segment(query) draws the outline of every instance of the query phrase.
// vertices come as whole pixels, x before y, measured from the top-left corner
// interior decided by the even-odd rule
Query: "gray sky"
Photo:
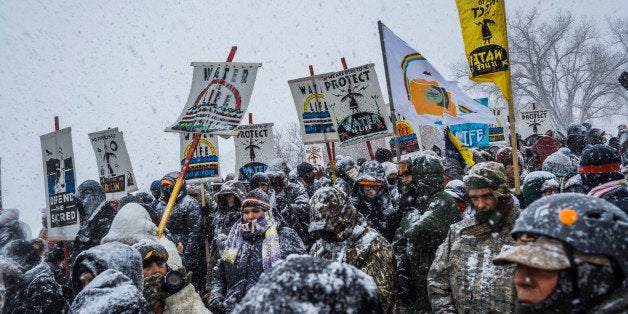
[[[297,119],[287,80],[309,75],[308,65],[313,65],[316,73],[342,70],[340,58],[345,57],[349,67],[375,62],[384,97],[388,99],[376,22],[380,19],[393,31],[425,56],[446,77],[450,78],[449,66],[464,59],[464,50],[455,0],[389,1],[29,1],[0,1],[0,109],[0,156],[2,160],[2,193],[4,206],[21,209],[22,215],[36,233],[39,228],[39,209],[45,206],[44,185],[39,136],[54,130],[53,116],[59,115],[62,127],[72,127],[77,182],[97,178],[96,161],[87,133],[117,126],[124,134],[140,189],[147,190],[151,181],[178,167],[179,142],[176,134],[162,131],[177,118],[187,99],[192,75],[191,61],[224,61],[232,45],[239,46],[234,62],[262,62],[249,108],[256,123],[273,122],[279,127]],[[506,2],[507,15],[519,9],[537,6],[542,13],[553,14],[566,7],[576,14],[590,16],[604,30],[606,19],[628,16],[626,0],[590,1],[535,1],[519,0]],[[222,174],[233,172],[233,141],[223,141],[220,146]]]

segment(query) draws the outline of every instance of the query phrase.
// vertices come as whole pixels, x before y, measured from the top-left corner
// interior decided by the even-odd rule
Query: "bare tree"
[[[299,122],[291,122],[281,128],[275,128],[273,133],[274,137],[274,147],[275,155],[285,160],[289,167],[293,168],[300,163],[306,160],[305,148],[301,136]]]
[[[619,75],[628,65],[628,18],[608,22],[609,36],[600,37],[594,24],[589,20],[576,21],[570,12],[555,15],[548,23],[541,21],[539,13],[534,9],[528,12],[519,12],[508,19],[509,50],[513,92],[515,104],[539,103],[551,112],[553,126],[564,131],[570,123],[589,121],[593,119],[617,115],[628,117],[628,95],[618,82]],[[491,96],[492,100],[497,100],[500,93],[494,84],[474,84],[472,88],[480,90]],[[468,66],[464,72],[458,64],[454,69],[459,78],[469,73]]]

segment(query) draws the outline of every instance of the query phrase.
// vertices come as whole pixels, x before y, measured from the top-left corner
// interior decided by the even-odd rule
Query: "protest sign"
[[[188,183],[198,183],[204,181],[212,181],[215,179],[220,179],[219,162],[219,156],[218,137],[215,135],[203,133],[200,138],[189,165],[186,173],[185,178]],[[181,165],[183,165],[188,152],[192,145],[193,135],[192,133],[180,133],[180,157]]]
[[[234,138],[236,161],[236,170],[239,180],[248,180],[256,173],[261,172],[265,172],[269,163],[275,158],[274,149],[274,143],[272,123],[267,123],[263,124],[259,124],[241,125],[236,129],[240,132]]]
[[[138,190],[129,155],[124,141],[123,134],[116,128],[109,129],[88,134],[91,143],[96,157],[98,171],[100,182],[104,189],[108,200],[120,199],[130,193]]]
[[[47,218],[48,240],[74,240],[79,229],[79,216],[73,195],[76,187],[73,152],[71,133],[71,128],[65,128],[58,131],[46,134],[40,137],[41,143],[45,188]]]

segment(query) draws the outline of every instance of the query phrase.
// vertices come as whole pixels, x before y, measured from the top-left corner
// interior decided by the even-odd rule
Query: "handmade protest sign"
[[[185,178],[188,183],[198,183],[202,181],[210,181],[214,179],[220,178],[219,163],[219,155],[218,136],[211,134],[203,133],[200,138],[186,173]],[[183,165],[188,152],[191,148],[194,135],[191,133],[180,133],[180,155],[181,165]]]
[[[109,129],[88,134],[91,143],[96,157],[98,171],[100,182],[104,189],[108,200],[118,199],[130,193],[138,190],[129,155],[124,141],[123,134],[116,128]]]
[[[301,135],[304,144],[312,144],[338,141],[338,136],[331,115],[328,101],[323,92],[322,82],[314,76],[310,76],[302,78],[288,81],[289,86],[294,100],[301,128]]]
[[[247,109],[254,85],[258,68],[261,67],[261,63],[237,63],[227,62],[205,63],[193,62],[193,80],[188,100],[182,112],[176,122],[165,130],[176,132],[209,133],[213,132],[233,130],[238,126]]]
[[[274,140],[273,136],[272,123],[266,123],[264,124],[258,124],[242,125],[237,128],[239,134],[234,137],[236,160],[236,170],[239,180],[248,180],[256,173],[261,172],[265,172],[269,164],[275,156],[274,153]]]
[[[79,229],[79,217],[75,202],[73,195],[76,187],[73,152],[71,133],[71,128],[65,128],[58,131],[46,134],[41,136],[42,160],[44,175],[47,218],[48,240],[56,240],[60,241],[69,240],[74,240]]]

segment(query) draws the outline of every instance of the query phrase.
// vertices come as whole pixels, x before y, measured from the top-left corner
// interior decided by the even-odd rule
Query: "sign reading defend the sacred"
[[[108,200],[118,199],[126,195],[131,192],[138,190],[134,174],[128,152],[123,138],[123,134],[116,128],[109,129],[88,134],[91,143],[96,157],[98,171],[100,182],[104,189]]]
[[[212,134],[203,133],[200,138],[185,175],[185,179],[189,183],[195,183],[214,178],[220,178],[219,165],[219,160],[218,137]],[[182,166],[191,147],[194,135],[193,133],[180,133],[180,160]]]
[[[234,137],[236,160],[236,170],[238,174],[238,180],[248,180],[256,173],[266,171],[270,162],[274,159],[274,141],[272,127],[273,123],[266,123],[264,124],[254,124],[238,126],[239,134]]]
[[[392,127],[386,115],[385,105],[382,96],[375,69],[373,64],[368,64],[337,72],[324,74],[317,76],[328,104],[340,142],[342,146],[384,137],[391,133]]]
[[[338,141],[338,136],[331,115],[328,102],[323,91],[322,82],[313,76],[288,81],[289,86],[294,100],[301,127],[301,135],[304,144],[311,144]]]
[[[261,63],[233,63],[229,62],[209,63],[194,63],[190,64],[194,67],[192,85],[187,103],[175,124],[167,128],[166,131],[181,132],[204,133],[233,130],[238,126],[247,109],[252,92],[258,68],[261,67]]]
[[[61,130],[40,136],[41,143],[43,167],[44,174],[47,217],[48,239],[51,240],[61,241],[74,240],[79,228],[79,217],[75,202],[73,195],[75,191],[76,181],[74,169],[72,141],[71,134],[71,128],[65,128]]]

